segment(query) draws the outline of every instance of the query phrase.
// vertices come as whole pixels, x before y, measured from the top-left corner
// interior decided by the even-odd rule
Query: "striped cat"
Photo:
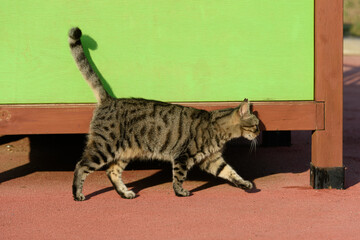
[[[253,187],[252,183],[241,178],[223,159],[222,152],[224,144],[231,139],[241,137],[254,141],[259,134],[259,121],[256,116],[250,113],[250,103],[245,99],[238,108],[218,110],[210,112],[163,102],[141,99],[116,99],[110,96],[103,87],[98,75],[94,71],[85,56],[80,38],[82,34],[80,28],[72,28],[69,32],[69,43],[72,54],[81,73],[92,89],[98,102],[92,118],[87,144],[81,159],[77,164],[74,172],[73,187],[73,196],[75,200],[80,201],[85,200],[82,190],[85,179],[90,173],[105,166],[107,175],[116,190],[121,197],[129,199],[133,198],[137,195],[127,188],[123,182],[121,176],[128,163],[135,158],[146,159],[156,159],[170,161],[172,165],[173,177],[173,188],[176,196],[189,196],[190,192],[182,187],[188,171],[196,164],[203,170],[213,175],[227,180],[235,185],[244,189],[249,189]]]

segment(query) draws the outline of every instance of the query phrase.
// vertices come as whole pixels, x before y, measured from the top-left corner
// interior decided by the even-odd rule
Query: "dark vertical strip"
[[[218,168],[216,174],[217,177],[225,167],[227,164],[224,162],[222,162]]]

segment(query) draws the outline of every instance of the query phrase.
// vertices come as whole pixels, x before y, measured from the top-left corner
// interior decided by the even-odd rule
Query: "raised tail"
[[[78,67],[84,78],[90,86],[94,93],[96,98],[99,103],[110,97],[104,88],[99,77],[93,69],[89,63],[84,53],[83,47],[80,39],[82,35],[81,30],[77,27],[70,29],[68,36],[69,36],[69,45],[74,59]]]

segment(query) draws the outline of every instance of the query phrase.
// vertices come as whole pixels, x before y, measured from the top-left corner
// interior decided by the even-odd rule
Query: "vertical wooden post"
[[[311,178],[311,185],[315,188],[335,188],[342,189],[344,185],[343,148],[343,103],[342,58],[343,50],[342,46],[343,42],[343,0],[315,0],[315,101],[320,101],[325,103],[325,129],[314,131],[312,137],[312,159],[310,176]]]

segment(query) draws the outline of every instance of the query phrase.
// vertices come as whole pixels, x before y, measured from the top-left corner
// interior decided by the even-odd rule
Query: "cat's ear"
[[[243,102],[240,105],[239,109],[239,113],[240,117],[242,117],[246,115],[246,114],[250,114],[250,104],[248,100],[248,99],[245,98]]]

